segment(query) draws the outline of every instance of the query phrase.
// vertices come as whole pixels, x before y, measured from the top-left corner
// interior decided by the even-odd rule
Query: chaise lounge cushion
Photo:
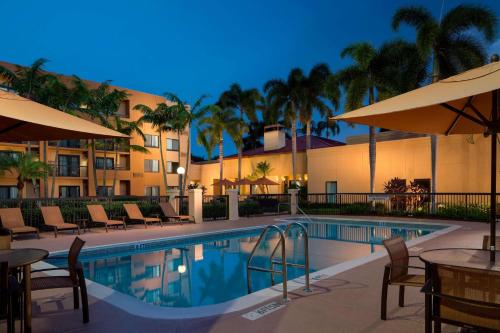
[[[8,228],[13,234],[28,233],[34,233],[38,232],[37,228],[28,226],[23,226],[21,227],[16,227]]]

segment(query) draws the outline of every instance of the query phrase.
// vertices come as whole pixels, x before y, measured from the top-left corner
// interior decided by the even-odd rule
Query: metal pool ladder
[[[309,263],[308,240],[308,233],[306,228],[303,224],[296,222],[291,222],[284,231],[276,225],[268,225],[261,233],[258,240],[254,246],[247,261],[247,283],[248,293],[251,293],[251,270],[271,273],[271,284],[275,286],[275,274],[281,274],[283,278],[283,301],[288,302],[287,275],[287,266],[304,268],[305,272],[305,291],[311,291],[309,277],[310,270]],[[286,262],[286,236],[293,227],[297,227],[301,229],[304,237],[304,256],[305,260],[304,265]],[[265,238],[264,236],[271,230],[276,230],[280,238],[269,257],[270,263],[270,268],[267,268],[251,265],[252,260],[257,249]],[[275,259],[275,255],[278,248],[281,248],[281,259]],[[275,266],[281,266],[281,270],[277,270]]]

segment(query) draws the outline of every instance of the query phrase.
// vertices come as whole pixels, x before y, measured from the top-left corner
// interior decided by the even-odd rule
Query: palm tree
[[[283,116],[285,123],[290,125],[292,138],[292,181],[295,183],[297,173],[296,172],[297,139],[297,123],[298,111],[301,107],[304,99],[304,93],[303,84],[305,77],[301,69],[296,68],[291,70],[286,81],[279,79],[269,80],[264,87],[264,91],[265,91],[272,110],[280,110],[280,112]]]
[[[224,108],[230,107],[239,110],[239,116],[240,124],[244,124],[246,118],[250,121],[256,122],[257,120],[256,112],[258,107],[258,103],[263,99],[257,89],[252,89],[242,90],[239,84],[233,83],[228,91],[223,92],[219,99],[219,104]],[[241,180],[241,164],[243,148],[243,140],[236,140],[240,143],[237,144],[238,154],[238,180]],[[239,128],[240,132],[243,128]]]
[[[130,150],[133,151],[145,153],[149,153],[148,149],[140,145],[130,144],[130,138],[114,138],[113,141],[113,145],[115,156],[115,160],[113,176],[112,191],[112,196],[115,196],[115,190],[117,179],[117,172],[118,170],[116,166],[118,162],[119,156],[119,148],[124,146]],[[116,115],[112,126],[114,130],[130,137],[134,133],[140,136],[144,141],[145,137],[141,129],[141,123],[138,121],[127,121],[122,119]]]
[[[257,163],[255,171],[257,175],[259,175],[263,177],[267,177],[273,169],[271,166],[271,164],[265,160]],[[267,184],[265,187],[266,188],[266,192],[269,193],[268,186]]]
[[[197,143],[202,146],[207,154],[207,160],[209,161],[213,159],[213,151],[215,148],[217,144],[213,137],[210,133],[204,133],[202,129],[198,128],[197,129]]]
[[[203,106],[203,102],[207,95],[203,95],[196,100],[192,106],[186,104],[178,97],[175,94],[166,92],[164,95],[167,99],[174,103],[174,108],[176,108],[177,113],[179,116],[179,120],[177,120],[177,127],[187,130],[187,149],[185,165],[185,176],[183,179],[182,189],[186,189],[187,179],[189,176],[189,168],[191,161],[191,127],[193,123],[204,117],[208,110],[206,106]],[[181,150],[179,145],[179,155]],[[180,162],[180,154],[179,156],[179,164]],[[179,144],[180,146],[180,139]]]
[[[30,180],[34,182],[39,178],[45,177],[49,170],[49,166],[45,163],[39,160],[29,153],[23,153],[15,157],[4,158],[0,163],[0,175],[2,175],[6,172],[17,175],[18,200],[21,201],[22,197],[22,192],[25,186],[25,182]]]
[[[392,19],[392,26],[395,31],[404,23],[415,28],[417,33],[416,42],[419,52],[432,65],[432,83],[468,69],[483,65],[486,61],[486,49],[481,37],[490,42],[494,40],[497,21],[495,13],[490,9],[476,5],[460,5],[452,9],[441,18],[437,19],[426,8],[419,6],[404,7],[397,10]],[[435,135],[431,135],[431,192],[436,193],[436,174],[437,139]],[[479,33],[471,33],[476,31]]]
[[[141,104],[134,106],[134,109],[142,112],[143,116],[140,118],[140,122],[146,122],[151,123],[151,126],[156,129],[159,135],[159,146],[163,180],[165,191],[169,190],[168,189],[167,174],[165,166],[165,158],[164,158],[162,133],[171,130],[170,124],[173,120],[172,109],[168,107],[167,103],[158,103],[154,110],[148,106]]]
[[[83,113],[88,115],[93,119],[97,119],[103,126],[112,127],[110,121],[116,117],[120,104],[128,97],[128,93],[125,91],[112,88],[109,81],[105,81],[95,88],[87,90],[86,96],[80,110]],[[91,143],[92,159],[94,184],[97,195],[98,185],[96,166],[96,141],[92,138]],[[106,161],[108,148],[108,141],[105,139],[101,145],[104,151],[103,176],[102,185],[105,192],[106,189],[106,177],[107,165]]]
[[[240,132],[239,130],[242,125],[238,118],[237,118],[233,109],[228,107],[224,108],[219,105],[216,104],[208,106],[210,113],[198,121],[199,127],[200,135],[208,136],[218,144],[219,148],[219,163],[220,173],[219,180],[221,181],[224,179],[223,174],[223,160],[224,156],[223,145],[223,136],[226,132],[232,139],[237,138]],[[240,143],[236,140],[236,144]],[[221,190],[222,192],[222,185]]]
[[[329,119],[325,120],[322,120],[317,122],[313,120],[310,123],[310,132],[314,135],[319,136],[323,136],[324,133],[326,133],[326,138],[329,138],[329,135],[338,135],[340,132],[340,128],[337,122]],[[300,130],[301,133],[305,135],[307,132],[307,126],[303,126]]]

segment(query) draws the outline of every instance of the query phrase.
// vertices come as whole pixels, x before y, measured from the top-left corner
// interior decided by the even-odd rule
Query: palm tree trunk
[[[55,192],[55,184],[58,171],[58,160],[60,144],[61,141],[57,141],[55,153],[54,165],[54,169],[52,170],[51,185],[51,198],[54,198]]]
[[[106,183],[107,173],[107,143],[105,139],[104,141],[104,146],[103,165],[103,178],[102,182],[103,190],[103,194],[104,192],[106,197],[107,195]]]
[[[306,149],[311,149],[311,119],[308,119],[306,123]]]
[[[222,133],[220,133],[219,148],[219,160],[220,172],[219,183],[221,194],[220,192],[221,196],[223,193],[223,187],[222,183],[223,177],[223,144]]]
[[[186,189],[188,174],[189,176],[189,168],[191,161],[191,137],[190,124],[188,124],[187,131],[188,131],[187,136],[187,149],[185,167],[185,176],[183,180],[183,189]]]
[[[23,193],[22,192],[24,187],[24,183],[19,177],[17,180],[17,187],[18,191],[17,196],[19,207],[21,206],[21,202],[23,197]]]
[[[374,193],[374,189],[376,162],[376,138],[375,127],[371,126],[369,128],[369,157],[370,179],[370,193]]]
[[[238,148],[238,181],[241,180],[241,176],[242,162],[242,147],[241,144]],[[237,186],[238,192],[239,193],[240,191],[240,185]]]
[[[44,187],[43,185],[44,191],[44,198],[48,198],[48,174],[46,173],[44,173]],[[42,141],[43,149],[43,161],[46,165],[47,163],[47,148],[48,142],[46,141]]]
[[[180,135],[181,131],[179,130],[177,131],[178,149],[178,165],[181,166],[181,140]],[[182,176],[184,175],[178,174],[178,185],[181,197],[182,196],[183,196]],[[172,170],[175,172],[176,172],[176,170]]]
[[[296,176],[296,164],[297,144],[296,124],[296,120],[293,116],[291,127],[292,135],[292,179],[294,184],[295,184]],[[295,110],[294,113],[295,115]]]
[[[162,176],[165,189],[165,195],[167,195],[168,188],[167,175],[165,165],[163,148],[162,139],[162,132],[160,129],[159,134],[159,141],[160,157],[162,168]]]
[[[430,188],[431,193],[436,193],[437,175],[437,140],[438,140],[436,135],[431,135],[430,138],[431,160],[431,190]],[[437,82],[439,79],[440,73],[438,57],[436,55],[438,51],[434,50],[433,55],[432,83]],[[435,195],[431,195],[431,213],[436,213],[436,200]]]
[[[98,189],[98,184],[96,166],[96,150],[95,139],[92,139],[91,142],[91,150],[92,160],[91,158],[92,168],[93,178],[95,193],[96,196],[99,196]]]
[[[115,153],[115,157],[113,175],[112,192],[112,196],[115,196],[115,188],[117,180],[117,164],[116,166],[119,157],[118,150],[118,146],[116,143],[114,146]]]

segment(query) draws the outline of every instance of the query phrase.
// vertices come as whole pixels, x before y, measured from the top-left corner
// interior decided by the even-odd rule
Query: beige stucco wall
[[[437,192],[489,192],[490,139],[477,135],[473,137],[474,144],[468,141],[469,136],[439,136],[437,154]],[[369,192],[369,172],[368,143],[320,149],[310,150],[308,154],[309,193],[325,193],[325,181],[337,181],[338,192]],[[375,191],[382,192],[384,183],[395,176],[410,181],[414,179],[431,178],[430,149],[430,141],[427,137],[402,140],[381,142],[377,142],[377,161],[375,181]]]

